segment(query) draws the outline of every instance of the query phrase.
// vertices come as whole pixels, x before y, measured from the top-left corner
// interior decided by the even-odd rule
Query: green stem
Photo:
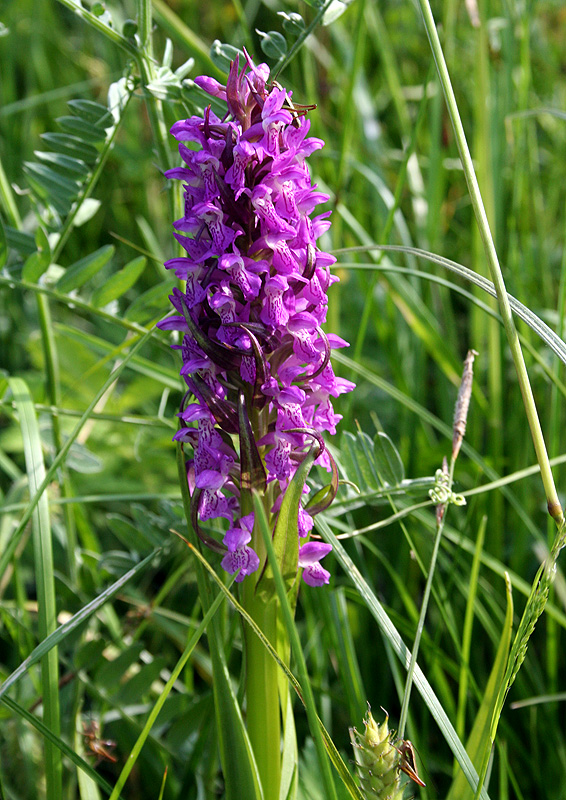
[[[524,359],[509,303],[502,273],[474,169],[472,160],[436,27],[428,0],[419,0],[419,5],[443,89],[472,203],[497,296],[505,330],[514,363],[537,458],[540,468],[549,513],[559,528],[564,524],[564,514],[557,494],[541,427]]]
[[[278,665],[250,627],[246,625],[244,629],[245,636],[247,719],[247,728],[260,776],[265,800],[278,800],[281,780],[281,732],[278,681]],[[274,599],[267,603],[254,596],[255,584],[247,579],[243,594],[243,606],[273,646],[277,649],[277,624],[278,602]]]

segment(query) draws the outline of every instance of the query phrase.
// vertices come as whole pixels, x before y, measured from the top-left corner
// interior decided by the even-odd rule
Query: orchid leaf
[[[318,447],[313,445],[298,468],[288,486],[282,501],[273,538],[273,546],[287,592],[291,590],[297,579],[299,541],[298,522],[299,505],[303,494],[303,489],[311,467],[318,455]],[[272,566],[268,563],[261,578],[258,582],[257,591],[265,602],[275,594],[275,586]]]

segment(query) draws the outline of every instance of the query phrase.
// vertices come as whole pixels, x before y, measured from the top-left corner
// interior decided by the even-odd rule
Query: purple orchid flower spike
[[[188,388],[180,413],[181,426],[175,437],[194,453],[186,464],[194,522],[204,542],[224,551],[222,567],[242,581],[261,566],[255,550],[254,515],[242,513],[251,506],[242,500],[251,488],[268,487],[270,524],[276,525],[281,500],[315,438],[322,444],[316,463],[333,472],[332,488],[335,495],[338,475],[320,434],[333,434],[341,417],[333,411],[332,399],[355,388],[351,382],[335,376],[329,360],[332,349],[348,345],[340,337],[322,332],[327,310],[327,289],[338,279],[329,272],[335,257],[319,249],[317,241],[329,227],[328,212],[313,216],[317,206],[329,199],[312,184],[306,159],[325,143],[309,135],[308,107],[294,107],[289,91],[269,83],[269,68],[264,64],[255,65],[246,52],[243,69],[238,59],[232,62],[226,86],[205,75],[194,79],[199,88],[227,106],[221,118],[208,107],[202,115],[179,121],[170,130],[178,141],[183,165],[167,172],[165,176],[184,181],[184,216],[175,223],[175,235],[187,254],[165,263],[184,284],[184,290],[174,289],[171,299],[177,313],[159,324],[165,330],[178,330],[183,365],[180,372]],[[319,563],[332,546],[308,541],[300,547],[298,565],[307,584],[318,587],[328,582],[329,574]],[[198,529],[199,519],[228,520],[222,545]],[[313,516],[300,504],[296,530],[304,543],[313,528]]]

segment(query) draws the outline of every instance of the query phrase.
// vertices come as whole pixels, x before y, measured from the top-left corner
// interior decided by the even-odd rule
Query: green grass
[[[345,484],[317,530],[335,545],[330,589],[301,589],[292,637],[296,643],[290,671],[305,688],[306,712],[292,690],[299,766],[287,762],[286,779],[300,798],[351,797],[339,771],[352,760],[348,726],[361,726],[366,701],[388,710],[392,728],[400,724],[409,652],[420,641],[404,735],[414,743],[426,788],[413,790],[421,797],[474,797],[467,781],[486,766],[489,798],[566,798],[564,713],[566,597],[560,559],[554,586],[530,587],[557,534],[545,508],[552,489],[540,439],[536,440],[543,486],[515,365],[523,352],[559,498],[566,480],[564,423],[566,274],[564,14],[559,2],[503,7],[481,0],[479,29],[473,26],[463,4],[447,3],[434,9],[455,101],[448,109],[421,17],[412,3],[355,1],[328,27],[311,4],[154,2],[153,24],[145,2],[107,5],[114,25],[73,3],[20,1],[5,8],[0,39],[0,503],[0,789],[7,800],[124,798],[180,800],[226,796],[217,753],[238,736],[237,758],[246,759],[247,739],[237,709],[243,693],[241,611],[214,585],[172,529],[188,537],[171,436],[182,392],[178,356],[153,323],[167,312],[171,283],[161,264],[177,253],[170,223],[180,215],[180,195],[160,174],[177,159],[167,128],[203,106],[203,95],[173,73],[192,56],[187,78],[210,73],[221,79],[221,62],[209,55],[213,40],[251,49],[257,61],[264,58],[256,29],[284,33],[291,53],[278,77],[297,103],[315,103],[310,130],[327,144],[310,162],[319,186],[330,194],[334,223],[323,245],[336,251],[341,282],[331,290],[328,328],[352,343],[335,357],[335,370],[357,382],[357,390],[336,404],[344,417],[332,449],[343,473],[361,492]],[[478,351],[466,437],[454,471],[454,491],[465,494],[466,507],[448,507],[421,630],[418,624],[438,526],[428,484],[451,450],[453,411],[465,355],[470,347]],[[61,116],[77,119],[79,163],[33,155],[53,148]],[[512,304],[518,340],[489,289],[496,253]],[[117,762],[90,758],[82,724],[97,720]],[[306,43],[287,32],[277,11],[300,12],[314,31]],[[385,431],[402,461],[384,491],[382,479],[393,450],[372,450],[376,431]],[[122,32],[125,19],[137,17],[145,51]],[[90,100],[105,108],[111,84],[112,124],[100,120],[105,109],[67,102]],[[496,250],[475,220],[483,207]],[[548,602],[524,652],[524,644],[549,589]],[[462,169],[463,142],[460,121],[472,158]],[[163,64],[167,36],[172,40],[172,62]],[[506,676],[501,641],[512,652]],[[205,553],[216,574],[220,572],[218,555]],[[215,615],[204,638],[202,621],[206,613]],[[512,619],[505,574],[514,596]],[[472,168],[481,194],[474,197]]]

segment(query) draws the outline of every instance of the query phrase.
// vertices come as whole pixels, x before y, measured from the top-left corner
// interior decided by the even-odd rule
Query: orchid
[[[316,242],[329,227],[329,211],[312,216],[318,206],[330,199],[313,186],[306,159],[324,145],[321,139],[308,136],[310,123],[292,104],[291,93],[269,82],[269,70],[266,64],[255,65],[246,53],[246,63],[240,71],[238,58],[232,63],[226,87],[209,77],[195,78],[197,86],[227,106],[221,118],[208,106],[203,115],[176,122],[172,128],[184,165],[168,171],[165,176],[184,181],[184,214],[175,224],[177,239],[187,253],[165,263],[186,286],[170,295],[176,314],[163,320],[160,327],[181,333],[182,376],[188,389],[179,417],[182,425],[174,438],[194,448],[187,465],[193,523],[199,533],[199,521],[223,517],[229,525],[223,544],[215,543],[224,556],[221,566],[241,581],[261,565],[253,543],[253,515],[242,499],[244,487],[263,490],[273,524],[289,484],[313,443],[317,449],[317,464],[336,471],[320,433],[334,434],[341,416],[334,412],[331,399],[355,388],[351,382],[335,375],[329,360],[331,349],[348,346],[340,337],[322,332],[328,305],[327,290],[337,278],[329,272],[335,257],[319,249]],[[304,568],[303,579],[313,587],[328,583],[329,574],[317,561],[331,550],[331,545],[309,543],[302,545],[297,568]],[[313,526],[312,514],[301,504],[297,521],[299,537],[308,537]]]

